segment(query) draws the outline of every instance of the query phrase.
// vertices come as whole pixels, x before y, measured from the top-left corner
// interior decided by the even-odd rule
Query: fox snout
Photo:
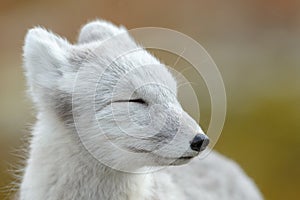
[[[190,148],[195,151],[199,152],[205,150],[206,146],[207,147],[209,143],[209,138],[204,134],[198,134],[192,139],[194,140],[190,141]]]

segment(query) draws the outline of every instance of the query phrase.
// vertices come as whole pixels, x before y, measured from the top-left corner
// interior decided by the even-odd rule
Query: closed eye
[[[147,102],[140,98],[139,99],[135,99],[123,100],[118,100],[113,102],[131,102],[136,103],[143,104],[147,105]]]

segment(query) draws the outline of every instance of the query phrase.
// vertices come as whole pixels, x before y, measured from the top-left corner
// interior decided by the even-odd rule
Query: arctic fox
[[[39,27],[29,30],[25,38],[24,53],[24,66],[30,94],[38,112],[37,121],[33,129],[29,157],[21,185],[19,199],[26,200],[154,200],[162,199],[176,200],[259,200],[263,198],[255,185],[235,163],[213,151],[204,159],[192,159],[207,147],[209,140],[198,125],[181,107],[176,97],[177,89],[176,82],[166,67],[144,49],[136,44],[124,27],[118,27],[106,21],[97,20],[87,24],[81,29],[77,43],[73,44],[53,33]],[[122,37],[114,37],[121,33]]]

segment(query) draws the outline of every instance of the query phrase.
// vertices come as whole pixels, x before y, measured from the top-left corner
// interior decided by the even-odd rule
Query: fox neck
[[[66,129],[63,124],[59,122],[49,114],[45,115],[39,114],[38,121],[34,129],[31,143],[30,158],[27,165],[23,181],[21,185],[20,195],[22,200],[27,200],[44,199],[48,200],[65,199],[88,199],[92,200],[104,199],[133,200],[137,199],[142,200],[148,200],[152,199],[152,187],[153,183],[151,174],[144,174],[140,175],[120,172],[105,166],[95,159],[81,146],[76,138],[72,136],[74,134]]]

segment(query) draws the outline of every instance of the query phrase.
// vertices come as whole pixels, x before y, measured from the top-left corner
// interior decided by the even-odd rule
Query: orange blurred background
[[[236,160],[255,181],[266,198],[274,200],[284,199],[293,200],[299,199],[300,177],[300,39],[300,1],[294,0],[281,1],[277,0],[243,0],[239,1],[195,0],[181,1],[177,0],[153,1],[135,0],[128,1],[114,0],[106,1],[100,0],[96,1],[62,0],[45,1],[29,0],[25,1],[17,0],[1,0],[0,13],[0,96],[0,199],[9,199],[12,185],[17,180],[13,175],[15,170],[20,168],[24,154],[20,150],[27,147],[30,127],[34,120],[31,102],[26,97],[25,92],[26,88],[22,70],[22,50],[23,40],[27,30],[33,26],[40,25],[68,38],[71,42],[75,41],[80,27],[88,21],[97,18],[101,18],[132,28],[149,26],[170,28],[189,35],[203,45],[210,54],[218,66],[223,77],[227,93],[228,103],[227,120],[222,134],[215,149]],[[203,98],[201,118],[200,124],[206,129],[209,119],[209,103],[200,86],[195,88],[199,99]],[[167,62],[173,63],[177,59],[160,52],[159,57]],[[193,76],[192,70],[187,70],[184,75],[196,83],[198,78]],[[187,64],[180,60],[176,65],[182,68]]]

